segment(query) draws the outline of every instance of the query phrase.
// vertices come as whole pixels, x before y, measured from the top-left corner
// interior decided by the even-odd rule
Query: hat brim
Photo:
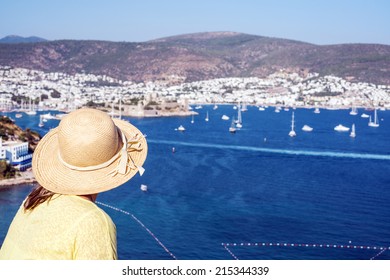
[[[48,132],[40,141],[35,150],[33,155],[32,166],[35,177],[38,183],[43,187],[55,193],[64,194],[82,195],[99,193],[110,190],[119,186],[131,179],[138,171],[138,169],[131,169],[125,174],[117,174],[113,175],[111,171],[115,169],[118,163],[119,158],[106,167],[97,170],[87,171],[82,171],[71,169],[63,164],[58,157],[59,152],[58,141],[58,127]],[[142,136],[139,141],[141,145],[142,150],[129,153],[136,166],[142,166],[146,159],[148,149],[146,139]],[[113,119],[115,124],[125,135],[128,140],[137,134],[144,135],[134,126],[125,120]]]

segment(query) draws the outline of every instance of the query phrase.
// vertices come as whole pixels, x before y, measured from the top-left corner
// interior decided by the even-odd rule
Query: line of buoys
[[[290,247],[303,248],[301,247],[308,248],[331,248],[350,249],[354,249],[377,250],[382,250],[369,260],[373,260],[383,253],[387,250],[390,250],[390,247],[380,246],[355,245],[348,244],[346,245],[340,244],[329,244],[297,243],[273,242],[258,242],[254,243],[250,242],[243,242],[239,243],[220,243],[228,252],[234,259],[238,260],[238,258],[228,247]]]
[[[370,259],[371,260],[373,260],[386,251],[388,248],[385,248],[382,250],[377,254]]]
[[[122,213],[127,215],[131,217],[142,227],[148,232],[163,249],[174,259],[177,260],[176,256],[172,253],[170,251],[153,233],[150,229],[145,226],[136,216],[131,213],[121,209],[104,203],[97,201],[95,202],[98,204],[104,206],[111,209]]]
[[[278,247],[303,247],[324,248],[335,248],[354,249],[358,249],[379,250],[390,249],[390,247],[378,246],[355,245],[347,244],[349,245],[335,244],[321,244],[299,243],[291,243],[269,242],[265,243],[265,242],[250,243],[246,242],[247,243],[222,243],[222,246],[229,247],[235,247],[254,246],[258,246],[269,247],[273,246]]]
[[[226,247],[228,246],[224,246],[225,249],[234,259],[239,260],[233,252],[228,248]]]

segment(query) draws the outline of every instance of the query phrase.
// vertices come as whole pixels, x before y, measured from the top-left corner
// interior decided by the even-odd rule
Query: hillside
[[[124,80],[141,81],[155,80],[182,81],[192,81],[226,77],[245,77],[252,76],[263,77],[282,68],[292,71],[313,71],[324,75],[331,74],[345,78],[352,81],[372,82],[378,84],[390,84],[390,46],[369,44],[315,45],[297,41],[230,32],[214,32],[190,34],[170,37],[139,43],[99,41],[80,41],[70,40],[15,44],[0,44],[0,65],[6,65],[46,71],[59,71],[73,74],[83,72],[97,74],[103,74]]]
[[[4,142],[5,141],[11,140],[28,141],[29,143],[29,150],[34,151],[36,146],[41,138],[41,137],[38,133],[27,128],[26,130],[21,129],[21,128],[14,123],[11,119],[6,116],[0,116],[0,136]]]

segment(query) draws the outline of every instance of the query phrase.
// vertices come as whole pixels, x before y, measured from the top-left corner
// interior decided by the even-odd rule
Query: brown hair
[[[50,200],[55,193],[52,192],[44,188],[40,185],[37,185],[31,192],[27,197],[24,203],[24,210],[27,211],[32,210],[36,207],[42,203],[46,201],[50,201]]]

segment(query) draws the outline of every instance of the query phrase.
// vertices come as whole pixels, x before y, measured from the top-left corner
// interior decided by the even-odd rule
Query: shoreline
[[[32,184],[37,183],[37,182],[31,169],[26,171],[19,172],[21,176],[13,178],[0,180],[0,189],[15,186],[27,184]]]

